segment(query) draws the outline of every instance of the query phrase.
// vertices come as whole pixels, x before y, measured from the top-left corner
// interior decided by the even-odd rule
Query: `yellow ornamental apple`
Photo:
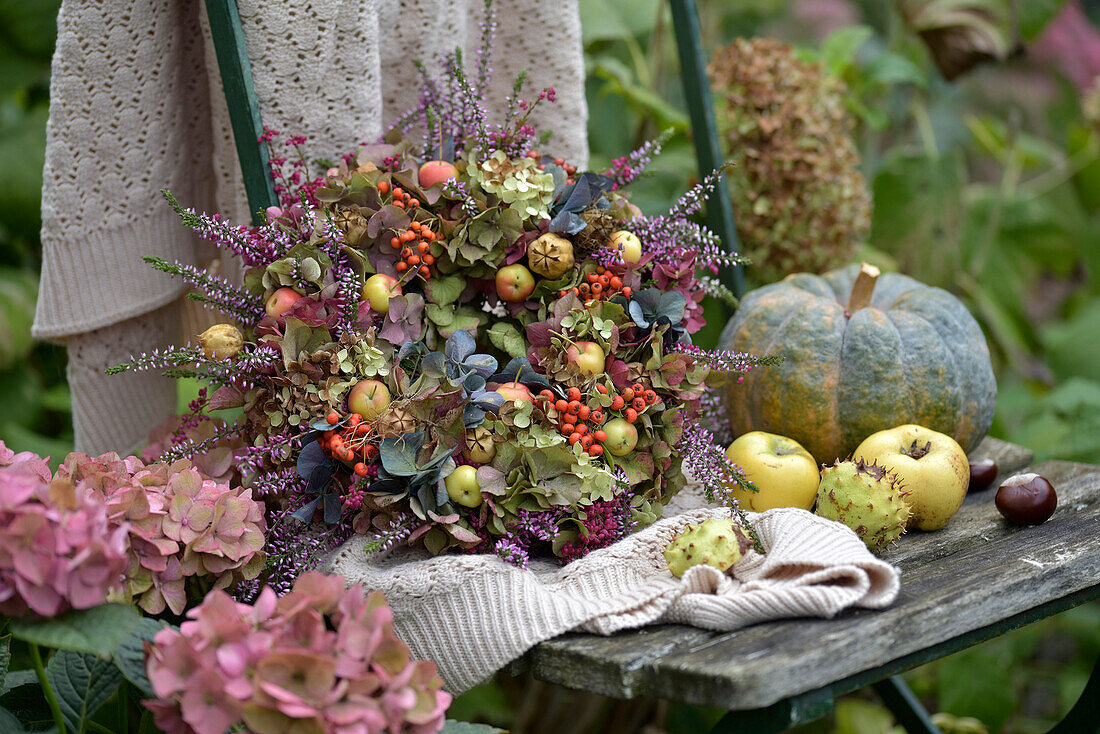
[[[632,232],[625,230],[620,230],[615,232],[611,235],[610,242],[612,249],[621,249],[623,261],[627,263],[636,263],[641,259],[642,253],[642,246],[639,238]]]
[[[483,501],[480,485],[477,480],[475,467],[468,465],[460,465],[445,480],[445,485],[448,495],[452,501],[465,507],[474,508],[480,506]]]
[[[382,314],[387,314],[391,298],[402,295],[402,290],[396,278],[382,273],[378,273],[367,278],[364,284],[362,293],[363,299],[368,301],[372,310]]]
[[[907,527],[927,531],[936,530],[945,526],[960,507],[966,494],[969,482],[969,462],[961,446],[952,437],[913,423],[874,433],[865,439],[854,451],[853,458],[877,463],[895,473],[901,481],[905,499],[911,509]]]
[[[727,450],[727,457],[742,469],[746,477],[760,490],[756,493],[732,486],[730,493],[738,499],[743,509],[759,512],[778,507],[793,507],[810,510],[814,503],[820,481],[819,468],[813,456],[798,442],[785,436],[758,431],[752,431],[737,438]]]

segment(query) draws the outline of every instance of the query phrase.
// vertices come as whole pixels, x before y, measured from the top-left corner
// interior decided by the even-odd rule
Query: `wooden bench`
[[[946,529],[932,533],[908,532],[882,557],[902,569],[902,587],[898,600],[885,611],[851,611],[831,620],[793,620],[759,625],[729,633],[717,633],[685,626],[666,625],[624,632],[610,637],[571,633],[539,645],[512,667],[513,673],[528,669],[539,679],[620,699],[654,697],[731,710],[714,731],[762,732],[782,730],[827,714],[836,696],[873,684],[909,733],[937,731],[897,674],[1100,596],[1100,467],[1056,461],[1033,468],[1054,483],[1060,503],[1052,519],[1034,528],[1009,526],[993,505],[994,489],[970,495]],[[1098,663],[1076,707],[1060,725],[1059,732],[1079,732],[1100,730],[1100,667]],[[973,455],[997,459],[1002,479],[1030,465],[1031,451],[988,438]]]

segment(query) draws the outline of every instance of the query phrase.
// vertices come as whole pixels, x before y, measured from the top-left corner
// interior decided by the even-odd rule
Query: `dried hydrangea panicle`
[[[157,699],[144,703],[154,714],[156,725],[169,734],[219,734],[241,724],[257,734],[294,731],[428,734],[441,730],[451,696],[443,690],[433,662],[412,660],[409,649],[393,632],[393,614],[379,591],[366,596],[361,586],[345,587],[345,578],[312,572],[301,575],[290,592],[279,599],[270,587],[263,588],[253,605],[235,602],[223,592],[214,590],[177,630],[167,627],[156,635],[145,663]]]
[[[796,271],[821,272],[846,260],[870,227],[870,196],[859,168],[859,154],[852,137],[854,123],[844,106],[842,82],[825,74],[819,64],[798,59],[795,48],[771,39],[739,39],[714,53],[708,68],[726,148],[734,165],[728,172],[738,220],[738,231],[756,276],[768,283]]]

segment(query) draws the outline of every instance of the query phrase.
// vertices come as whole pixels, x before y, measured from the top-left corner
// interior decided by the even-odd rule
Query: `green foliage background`
[[[1001,386],[994,435],[1031,447],[1039,460],[1059,458],[1100,464],[1100,233],[1100,128],[1082,117],[1079,93],[1058,71],[1022,60],[982,68],[952,84],[936,73],[925,48],[904,25],[890,2],[842,2],[855,20],[822,39],[798,13],[812,3],[779,0],[727,0],[701,4],[707,51],[739,35],[772,35],[798,44],[804,57],[817,59],[848,84],[847,104],[859,121],[859,143],[875,204],[871,235],[858,255],[952,291],[965,300],[986,331]],[[69,390],[64,382],[64,348],[35,342],[30,336],[40,259],[38,203],[43,163],[49,70],[59,0],[0,0],[0,333],[0,436],[12,448],[61,458],[72,446]],[[593,169],[598,169],[664,129],[674,134],[648,177],[638,183],[634,200],[646,211],[660,211],[698,177],[681,90],[668,6],[658,0],[581,0]],[[948,731],[974,725],[951,717],[976,717],[979,731],[1043,732],[1075,700],[1100,649],[1100,609],[1094,603],[911,672],[907,679]],[[451,716],[535,731],[628,731],[697,731],[715,722],[720,713],[659,702],[620,703],[504,676],[457,699]],[[892,717],[867,693],[841,699],[834,716],[805,729],[858,734],[894,731]],[[1020,29],[1025,42],[1036,37],[1065,0],[1024,3]]]

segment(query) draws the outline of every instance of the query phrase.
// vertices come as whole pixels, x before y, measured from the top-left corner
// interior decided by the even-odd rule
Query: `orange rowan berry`
[[[558,412],[563,413],[567,410],[568,406],[568,402],[563,399],[557,399],[554,406]]]
[[[627,387],[622,391],[622,396],[625,401],[631,401],[634,397],[634,392],[633,388]]]
[[[333,411],[326,414],[326,422],[331,425],[334,425],[339,422],[340,418],[337,412]]]
[[[388,181],[382,180],[377,184],[376,188],[380,194],[387,194],[390,190],[390,185]]]
[[[631,297],[632,289],[628,286],[622,288],[622,293],[625,297],[629,299]]]
[[[593,435],[596,441],[603,444],[607,439],[607,435],[605,431],[601,430],[596,430]]]
[[[616,395],[613,399],[610,408],[615,411],[621,410],[624,406],[625,402],[624,398],[620,395]]]
[[[577,416],[582,420],[587,420],[591,412],[591,408],[587,405],[581,404],[577,409]]]
[[[625,417],[628,423],[634,423],[637,419],[638,415],[637,411],[632,408],[627,408],[625,412]]]
[[[608,389],[605,385],[601,384],[597,384],[599,385],[596,385],[596,390],[602,394],[606,395],[607,393],[608,395]]]
[[[646,404],[645,398],[640,396],[634,398],[631,403],[633,409],[640,412],[645,410]]]
[[[419,273],[421,277],[427,280],[431,278],[431,274],[430,270],[427,265],[422,265],[419,269]]]
[[[354,465],[354,472],[356,475],[361,477],[366,476],[368,470],[366,464],[359,462]]]
[[[592,422],[598,424],[603,422],[604,416],[601,410],[594,410],[590,413],[589,420]]]
[[[581,391],[576,387],[571,387],[567,389],[567,394],[568,398],[572,401],[579,401],[581,395]]]
[[[404,194],[404,190],[400,187],[394,187],[393,192],[394,197],[401,198]]]
[[[568,437],[568,441],[570,445],[573,445],[580,441],[582,437],[580,433],[573,432]]]
[[[407,263],[403,262],[397,262],[394,267],[397,272],[404,272],[408,267]]]
[[[395,236],[391,238],[390,243],[391,247],[395,249],[401,248],[400,247],[401,242],[400,238]]]
[[[433,265],[435,261],[435,257],[433,255],[425,253],[422,258],[425,265]]]
[[[604,450],[603,446],[596,444],[594,444],[588,447],[587,452],[590,456],[597,457],[603,454]]]

